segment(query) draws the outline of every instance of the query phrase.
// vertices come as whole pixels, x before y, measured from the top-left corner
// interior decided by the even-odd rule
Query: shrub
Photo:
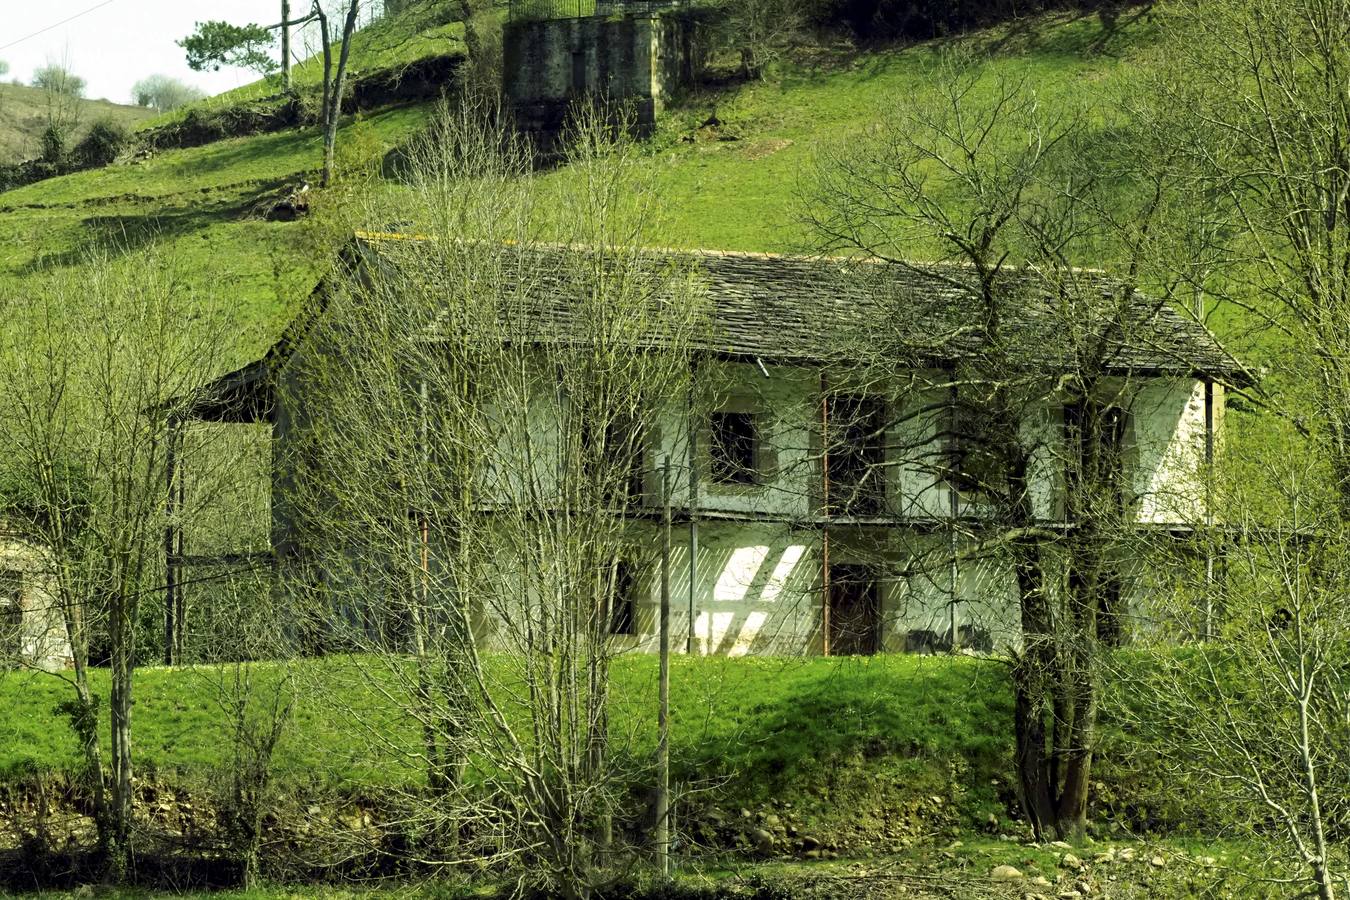
[[[76,147],[76,155],[80,161],[90,166],[104,166],[112,163],[131,143],[131,134],[127,127],[111,119],[104,118],[95,122],[88,133]]]
[[[55,164],[62,162],[66,158],[67,144],[67,135],[66,130],[56,124],[49,124],[41,134],[41,158],[44,162]]]

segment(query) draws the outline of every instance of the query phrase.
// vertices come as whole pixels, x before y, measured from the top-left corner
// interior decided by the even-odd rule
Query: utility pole
[[[662,467],[662,499],[663,503],[662,526],[661,596],[659,618],[659,700],[657,760],[658,778],[655,802],[655,841],[660,874],[664,879],[670,875],[669,849],[670,845],[669,808],[670,775],[669,740],[670,634],[671,588],[670,579],[672,537],[672,519],[670,469],[669,457],[665,457]]]

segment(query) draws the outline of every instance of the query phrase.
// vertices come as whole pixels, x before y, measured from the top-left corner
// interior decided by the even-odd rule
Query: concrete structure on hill
[[[518,128],[547,140],[562,131],[572,105],[583,99],[600,100],[626,106],[638,133],[650,132],[666,99],[679,88],[693,84],[700,59],[696,20],[676,3],[614,0],[588,4],[579,0],[513,0],[504,34],[503,92],[511,106]]]
[[[982,650],[1015,643],[1019,627],[1014,576],[1005,560],[961,552],[975,545],[987,512],[962,470],[961,429],[943,372],[969,348],[971,312],[950,286],[961,270],[723,252],[651,253],[652,263],[687,266],[710,300],[712,321],[697,350],[697,380],[715,400],[707,409],[677,397],[649,424],[627,511],[639,541],[658,542],[660,502],[659,461],[672,460],[675,515],[682,536],[673,558],[674,634],[689,634],[691,652],[705,654],[865,654],[888,651],[929,652],[956,644]],[[1241,383],[1242,371],[1203,327],[1162,305],[1137,297],[1126,302],[1127,339],[1118,318],[1094,332],[1107,335],[1109,360],[1103,381],[1114,394],[1112,451],[1119,459],[1120,497],[1135,530],[1184,540],[1207,515],[1201,481],[1223,421],[1224,383]],[[193,414],[204,421],[271,423],[280,459],[304,440],[301,410],[317,401],[298,373],[307,347],[330,326],[321,284],[308,308],[266,356],[204,388]],[[1066,407],[1051,391],[1025,416],[1024,438],[1035,450],[1029,490],[1038,527],[1067,533],[1064,458],[1066,428],[1082,409]],[[1052,384],[1071,365],[1073,349],[1029,275],[1025,303],[1008,313],[1035,365]],[[856,346],[881,325],[919,349],[912,375],[887,383],[851,383],[839,347]],[[655,649],[659,574],[651,565],[626,573],[619,640],[641,650]],[[525,247],[522,269],[543,273],[528,300],[541,317],[567,316],[564,249]],[[1117,587],[1122,603],[1147,627],[1149,594],[1159,589],[1146,561],[1122,559]],[[306,551],[286,504],[286,484],[274,484],[275,550],[280,568],[302,564]],[[395,236],[357,238],[352,251],[358,266],[388,266],[383,249]],[[1098,295],[1136,297],[1103,274],[1075,273],[1077,289]],[[533,414],[541,447],[556,446],[548,419]],[[482,637],[489,640],[495,625],[486,620]],[[545,489],[551,475],[534,473]]]

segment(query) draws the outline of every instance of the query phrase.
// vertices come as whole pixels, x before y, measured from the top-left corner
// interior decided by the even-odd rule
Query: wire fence
[[[509,20],[513,22],[612,16],[630,14],[640,15],[664,11],[685,6],[684,0],[509,0]]]

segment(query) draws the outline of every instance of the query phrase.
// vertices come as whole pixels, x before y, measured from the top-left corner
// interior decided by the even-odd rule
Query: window
[[[572,69],[571,78],[573,91],[577,93],[584,93],[586,89],[586,55],[584,50],[575,50],[571,55]]]
[[[636,567],[628,561],[620,560],[615,565],[611,596],[609,606],[609,632],[615,635],[632,635],[636,633],[636,610],[637,578]]]
[[[756,484],[759,479],[757,461],[759,437],[755,414],[748,412],[720,411],[712,414],[710,444],[710,477],[715,483],[749,485]]]
[[[1066,444],[1066,515],[1073,520],[1089,515],[1109,515],[1123,510],[1125,482],[1124,449],[1128,420],[1126,412],[1118,406],[1110,406],[1088,401],[1065,405],[1063,414]]]
[[[830,503],[833,512],[864,515],[880,513],[884,507],[885,493],[885,438],[886,415],[884,403],[879,399],[860,396],[843,395],[830,398],[828,414],[830,440],[828,464]]]
[[[630,503],[640,503],[644,494],[644,471],[647,440],[647,432],[640,424],[625,416],[614,415],[608,418],[602,433],[588,415],[580,418],[579,450],[584,476],[589,483],[600,490],[603,503],[610,506],[625,506]]]
[[[988,502],[1007,493],[1007,470],[1010,463],[1004,452],[1006,438],[997,432],[991,423],[980,418],[974,410],[962,407],[955,412],[948,443],[950,470],[946,478],[947,484],[967,501]]]

